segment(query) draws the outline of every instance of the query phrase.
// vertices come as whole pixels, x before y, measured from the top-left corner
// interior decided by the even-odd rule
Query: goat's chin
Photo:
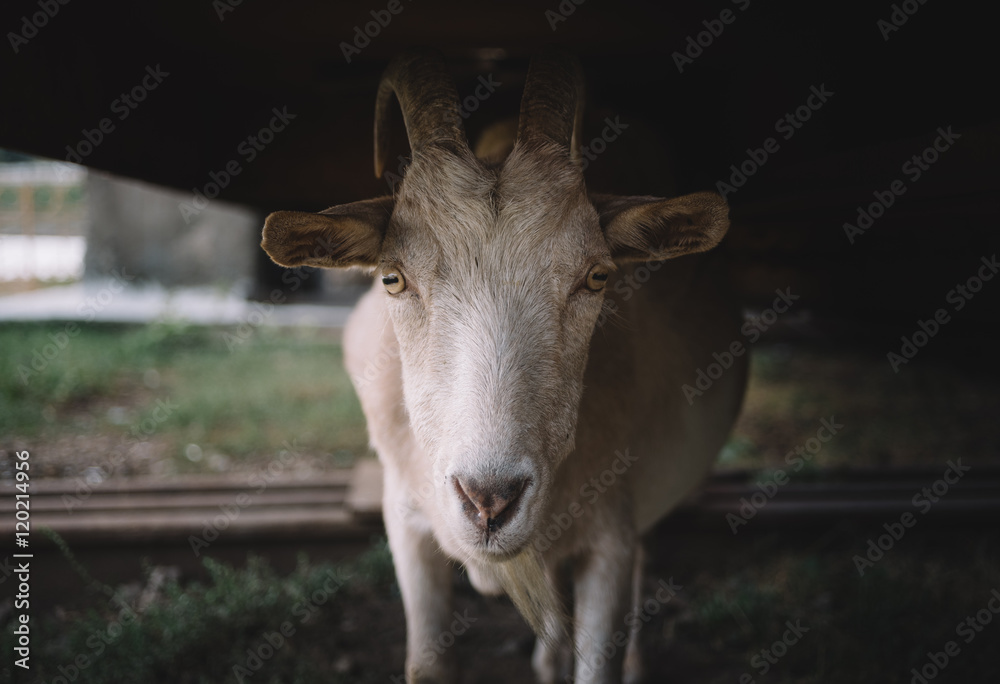
[[[551,646],[568,638],[568,620],[564,600],[551,584],[540,553],[528,544],[524,544],[517,554],[485,564],[479,572],[487,575],[487,584],[501,588],[510,598],[537,636]]]

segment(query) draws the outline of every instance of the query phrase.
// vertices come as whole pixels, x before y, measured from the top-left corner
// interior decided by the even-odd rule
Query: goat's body
[[[616,311],[593,333],[574,451],[556,472],[551,501],[534,544],[553,577],[562,560],[573,558],[584,561],[594,555],[631,564],[637,537],[676,507],[705,477],[728,435],[740,405],[746,377],[746,355],[738,356],[709,389],[689,403],[681,387],[694,384],[698,369],[705,370],[739,338],[740,314],[730,295],[723,259],[713,253],[659,263],[624,267],[607,286]],[[377,282],[351,315],[344,337],[345,364],[356,382],[372,442],[386,470],[384,511],[400,574],[423,573],[418,564],[402,565],[407,553],[392,538],[419,536],[432,554],[439,548],[450,558],[466,564],[475,587],[488,595],[501,591],[493,569],[467,557],[440,521],[430,478],[434,470],[430,457],[421,451],[408,425],[397,341],[385,307],[384,289]],[[634,289],[624,284],[642,268],[652,276]],[[621,622],[608,625],[611,633],[622,630]],[[578,611],[574,619],[578,626],[587,620]],[[618,575],[632,567],[617,567]]]

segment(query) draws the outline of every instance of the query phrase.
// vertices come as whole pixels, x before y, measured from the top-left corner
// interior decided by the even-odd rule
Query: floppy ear
[[[600,217],[600,222],[614,260],[621,262],[644,260],[662,260],[711,249],[721,241],[729,226],[727,202],[719,195],[708,191],[670,199],[641,196],[590,195],[591,200]]]
[[[383,239],[393,211],[394,201],[392,197],[381,197],[333,207],[318,213],[283,211],[272,213],[266,218],[261,246],[277,264],[288,267],[309,266],[329,268],[355,266],[374,266],[378,264]]]

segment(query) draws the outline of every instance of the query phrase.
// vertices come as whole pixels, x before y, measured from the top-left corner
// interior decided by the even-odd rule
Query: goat
[[[740,314],[728,290],[726,270],[714,255],[687,256],[713,248],[728,230],[728,206],[719,195],[706,192],[671,198],[591,194],[585,186],[579,147],[583,94],[581,69],[574,58],[550,48],[530,62],[514,141],[500,158],[485,161],[473,154],[465,136],[456,89],[440,54],[414,48],[391,61],[377,90],[375,124],[375,174],[381,177],[388,155],[388,124],[393,93],[400,103],[413,160],[393,195],[333,207],[318,213],[282,211],[267,216],[261,245],[280,266],[363,267],[378,274],[349,319],[344,335],[345,362],[359,395],[373,446],[384,466],[384,520],[403,600],[407,630],[406,682],[453,682],[457,675],[454,656],[434,650],[451,621],[451,561],[462,562],[475,589],[486,594],[507,593],[538,635],[532,666],[542,682],[563,681],[571,671],[579,683],[634,681],[641,671],[634,635],[627,650],[612,641],[638,597],[641,569],[640,536],[684,498],[707,473],[730,430],[743,397],[746,357],[741,355],[696,401],[681,389],[738,337]],[[667,260],[651,279],[618,304],[615,322],[595,331],[607,288],[640,266]]]

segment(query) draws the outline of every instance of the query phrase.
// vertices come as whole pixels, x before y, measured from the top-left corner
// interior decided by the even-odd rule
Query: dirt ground
[[[922,664],[930,651],[938,652],[955,634],[955,624],[983,605],[1000,584],[997,569],[980,574],[972,568],[976,554],[988,553],[998,560],[1000,537],[996,531],[927,528],[897,550],[885,577],[858,577],[850,560],[863,530],[846,526],[811,533],[770,531],[738,542],[713,535],[691,535],[665,529],[647,541],[655,546],[645,577],[644,596],[654,597],[661,580],[670,579],[684,588],[649,615],[639,634],[646,668],[645,682],[681,684],[793,683],[877,684],[911,684],[910,668]],[[455,609],[477,620],[452,646],[462,668],[462,684],[504,684],[534,681],[530,663],[534,637],[508,601],[480,597],[457,572]],[[372,595],[346,606],[339,635],[338,665],[357,682],[399,681],[405,650],[405,627],[398,599]],[[986,626],[978,638],[966,646],[940,681],[986,684],[998,681],[1000,661],[993,648],[1000,636],[1000,625]],[[787,645],[788,656],[770,665],[759,654],[775,645],[786,632],[786,619],[808,630],[798,644]],[[939,600],[916,599],[909,592],[935,594]]]

